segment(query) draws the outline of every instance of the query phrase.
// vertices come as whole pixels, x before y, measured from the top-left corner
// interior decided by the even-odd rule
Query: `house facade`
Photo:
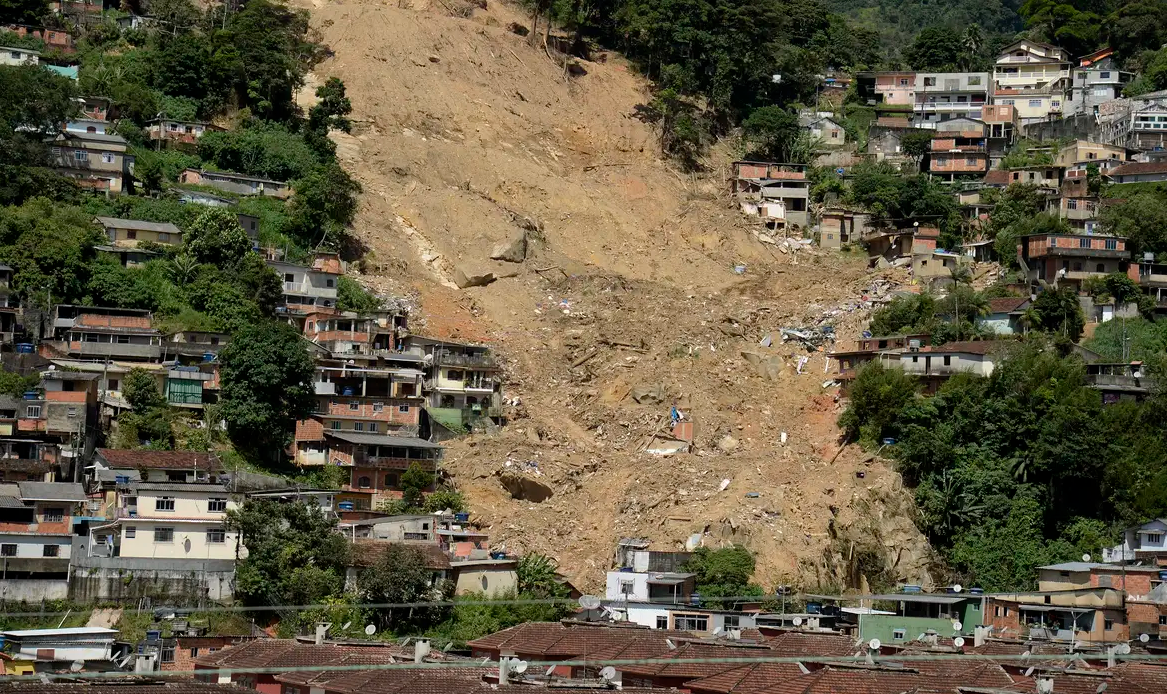
[[[1052,282],[1057,281],[1077,285],[1089,277],[1099,277],[1115,272],[1127,273],[1130,255],[1125,238],[1118,237],[1063,234],[1041,234],[1023,237],[1019,245],[1019,257],[1021,266],[1030,284],[1036,286],[1039,281]]]
[[[126,140],[118,135],[104,135],[93,133],[64,132],[52,142],[50,148],[50,164],[60,173],[76,180],[78,185],[112,195],[120,194],[125,189],[128,178],[133,173],[134,157],[128,153]]]
[[[109,557],[199,560],[234,560],[237,556],[239,538],[237,533],[225,527],[227,511],[238,507],[236,501],[222,484],[167,482],[136,482],[118,488],[114,521],[93,528],[90,537],[90,555],[100,556],[104,544]]]
[[[223,131],[221,127],[209,123],[166,119],[157,119],[149,122],[146,129],[150,140],[171,143],[178,143],[186,145],[194,145],[206,132]]]
[[[1063,49],[1044,43],[1021,39],[1006,47],[1000,52],[995,63],[993,76],[994,103],[1015,106],[1020,124],[1034,122],[1061,115],[1065,111],[1070,83],[1070,64],[1068,54]]]
[[[201,185],[216,188],[223,191],[247,196],[252,195],[286,198],[292,193],[290,183],[228,172],[212,171],[188,168],[182,171],[179,176],[179,183],[187,185]]]
[[[103,230],[111,246],[122,248],[137,248],[140,243],[145,242],[168,246],[182,246],[182,229],[171,223],[163,223],[105,217],[98,216],[93,219]]]

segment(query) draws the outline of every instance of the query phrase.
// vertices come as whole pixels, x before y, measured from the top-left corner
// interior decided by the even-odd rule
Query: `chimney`
[[[506,656],[500,656],[499,661],[498,681],[500,685],[505,684],[509,681],[510,671],[510,658]]]
[[[416,639],[414,645],[414,663],[422,663],[430,651],[430,642],[425,639]]]
[[[315,645],[322,645],[324,641],[326,633],[331,625],[323,622],[316,625],[314,641]]]

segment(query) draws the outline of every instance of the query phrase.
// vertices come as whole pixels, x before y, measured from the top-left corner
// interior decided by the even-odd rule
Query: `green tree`
[[[18,24],[33,25],[40,25],[43,18],[49,14],[48,0],[0,0],[0,25]]]
[[[122,391],[125,399],[135,411],[143,412],[157,408],[164,407],[166,403],[158,388],[157,379],[152,373],[144,369],[135,367],[128,372],[124,380]]]
[[[533,553],[524,555],[520,559],[515,569],[519,593],[546,598],[566,597],[567,590],[558,582],[557,564],[553,559],[541,554]]]
[[[207,207],[185,231],[183,240],[185,249],[201,263],[209,263],[225,269],[237,267],[243,257],[251,252],[251,244],[246,234],[240,225],[236,213],[228,209],[219,207]]]
[[[879,361],[873,361],[862,367],[852,385],[849,406],[839,417],[838,424],[850,441],[861,440],[872,443],[895,433],[893,426],[900,412],[915,396],[918,386],[915,378],[904,373],[901,369],[884,367]]]
[[[156,157],[147,154],[138,156],[135,164],[134,175],[135,179],[140,182],[144,191],[148,193],[161,191],[164,177],[164,172],[161,159]]]
[[[104,242],[104,237],[92,221],[93,216],[76,207],[57,204],[47,198],[34,198],[19,207],[0,208],[0,256],[14,269],[13,290],[48,309],[47,301],[78,303],[84,296],[95,252],[93,247]]]
[[[796,115],[778,106],[766,106],[754,110],[742,123],[743,132],[751,147],[750,158],[757,158],[768,161],[789,162],[792,158],[792,151],[801,131]]]
[[[171,448],[173,444],[173,435],[167,411],[167,403],[159,390],[155,375],[144,369],[135,367],[128,372],[123,382],[122,393],[127,402],[131,405],[132,411],[120,415],[118,419],[119,426],[125,429],[123,439],[134,445],[142,441],[148,442],[151,448]]]
[[[342,276],[338,279],[337,288],[337,308],[341,311],[351,311],[363,314],[378,310],[381,306],[380,300],[374,295],[368,292],[355,280],[347,276]]]
[[[346,133],[351,132],[351,123],[347,117],[352,111],[351,102],[345,94],[345,85],[339,78],[330,77],[325,84],[317,88],[316,93],[319,102],[310,109],[308,121],[304,134],[306,141],[311,149],[324,159],[332,158],[336,148],[328,138],[329,129],[336,129]]]
[[[347,239],[347,228],[355,217],[358,205],[356,196],[362,189],[336,162],[313,169],[293,184],[294,193],[291,202],[291,226],[298,239],[308,247],[340,247]]]
[[[442,488],[437,490],[425,497],[424,510],[427,513],[447,512],[456,513],[465,512],[469,506],[462,494],[454,490],[446,488]]]
[[[931,151],[931,144],[933,137],[933,132],[926,130],[913,130],[904,134],[901,138],[901,145],[903,153],[913,159],[918,171],[922,160]]]
[[[428,566],[424,553],[418,547],[392,542],[381,552],[372,565],[361,570],[357,579],[362,599],[366,603],[385,604],[416,603],[442,600],[449,597],[435,577],[436,573]],[[411,633],[432,626],[444,618],[446,610],[439,605],[432,608],[412,607],[387,607],[375,608],[375,613],[381,628],[400,633]]]
[[[327,516],[317,507],[300,502],[294,503],[248,500],[237,509],[228,510],[226,526],[239,534],[248,553],[236,563],[235,595],[244,605],[265,606],[316,604],[330,598],[335,598],[343,594],[345,573],[349,554],[349,541],[335,530],[336,520]]]
[[[703,600],[721,597],[759,596],[763,593],[761,587],[751,582],[756,564],[753,554],[747,549],[739,545],[732,545],[714,550],[702,546],[694,551],[686,563],[685,570],[695,575],[696,590],[701,594]]]
[[[1040,330],[1067,338],[1074,342],[1078,341],[1084,328],[1085,318],[1075,289],[1070,286],[1064,286],[1058,289],[1047,289],[1039,294],[1033,305],[1038,321],[1034,327]]]
[[[949,71],[957,69],[961,63],[964,52],[961,36],[951,29],[946,27],[937,26],[923,29],[904,52],[904,58],[912,68],[918,71]]]
[[[312,410],[314,365],[299,333],[287,323],[260,322],[241,328],[220,355],[222,387],[221,394],[222,415],[228,426],[228,432],[237,447],[274,458],[289,440],[295,421],[306,418]]]
[[[1133,257],[1140,257],[1143,252],[1161,253],[1167,252],[1167,201],[1163,196],[1150,192],[1136,192],[1101,208],[1099,218],[1102,232],[1127,238]]]
[[[424,508],[425,502],[424,493],[433,486],[435,478],[434,474],[425,470],[417,463],[411,463],[406,472],[401,475],[400,482],[402,490],[402,502],[407,509],[416,510]]]

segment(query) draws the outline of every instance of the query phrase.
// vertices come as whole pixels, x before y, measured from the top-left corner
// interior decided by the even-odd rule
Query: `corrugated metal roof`
[[[82,485],[77,483],[38,482],[27,481],[18,483],[21,498],[25,500],[41,500],[62,501],[83,502],[87,500]]]
[[[422,439],[414,437],[398,437],[394,436],[326,430],[324,433],[328,436],[350,443],[361,445],[376,445],[433,449],[443,449],[441,445]]]
[[[171,223],[164,223],[99,216],[95,217],[102,226],[122,229],[141,230],[175,234],[181,234],[183,230]]]

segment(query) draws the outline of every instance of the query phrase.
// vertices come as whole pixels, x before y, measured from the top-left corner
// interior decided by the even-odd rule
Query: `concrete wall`
[[[452,568],[456,572],[455,595],[462,595],[470,593],[485,593],[490,596],[510,591],[517,591],[518,587],[517,576],[514,566],[499,567],[486,565],[461,567],[456,564]]]
[[[9,579],[0,582],[0,602],[23,602],[30,603],[48,600],[63,600],[69,597],[69,582],[65,580],[23,579]]]
[[[82,557],[78,556],[74,558],[73,573],[69,582],[68,599],[81,602],[135,600],[146,597],[176,605],[189,605],[208,600],[227,601],[233,600],[234,561],[154,560],[122,557],[116,558]]]

